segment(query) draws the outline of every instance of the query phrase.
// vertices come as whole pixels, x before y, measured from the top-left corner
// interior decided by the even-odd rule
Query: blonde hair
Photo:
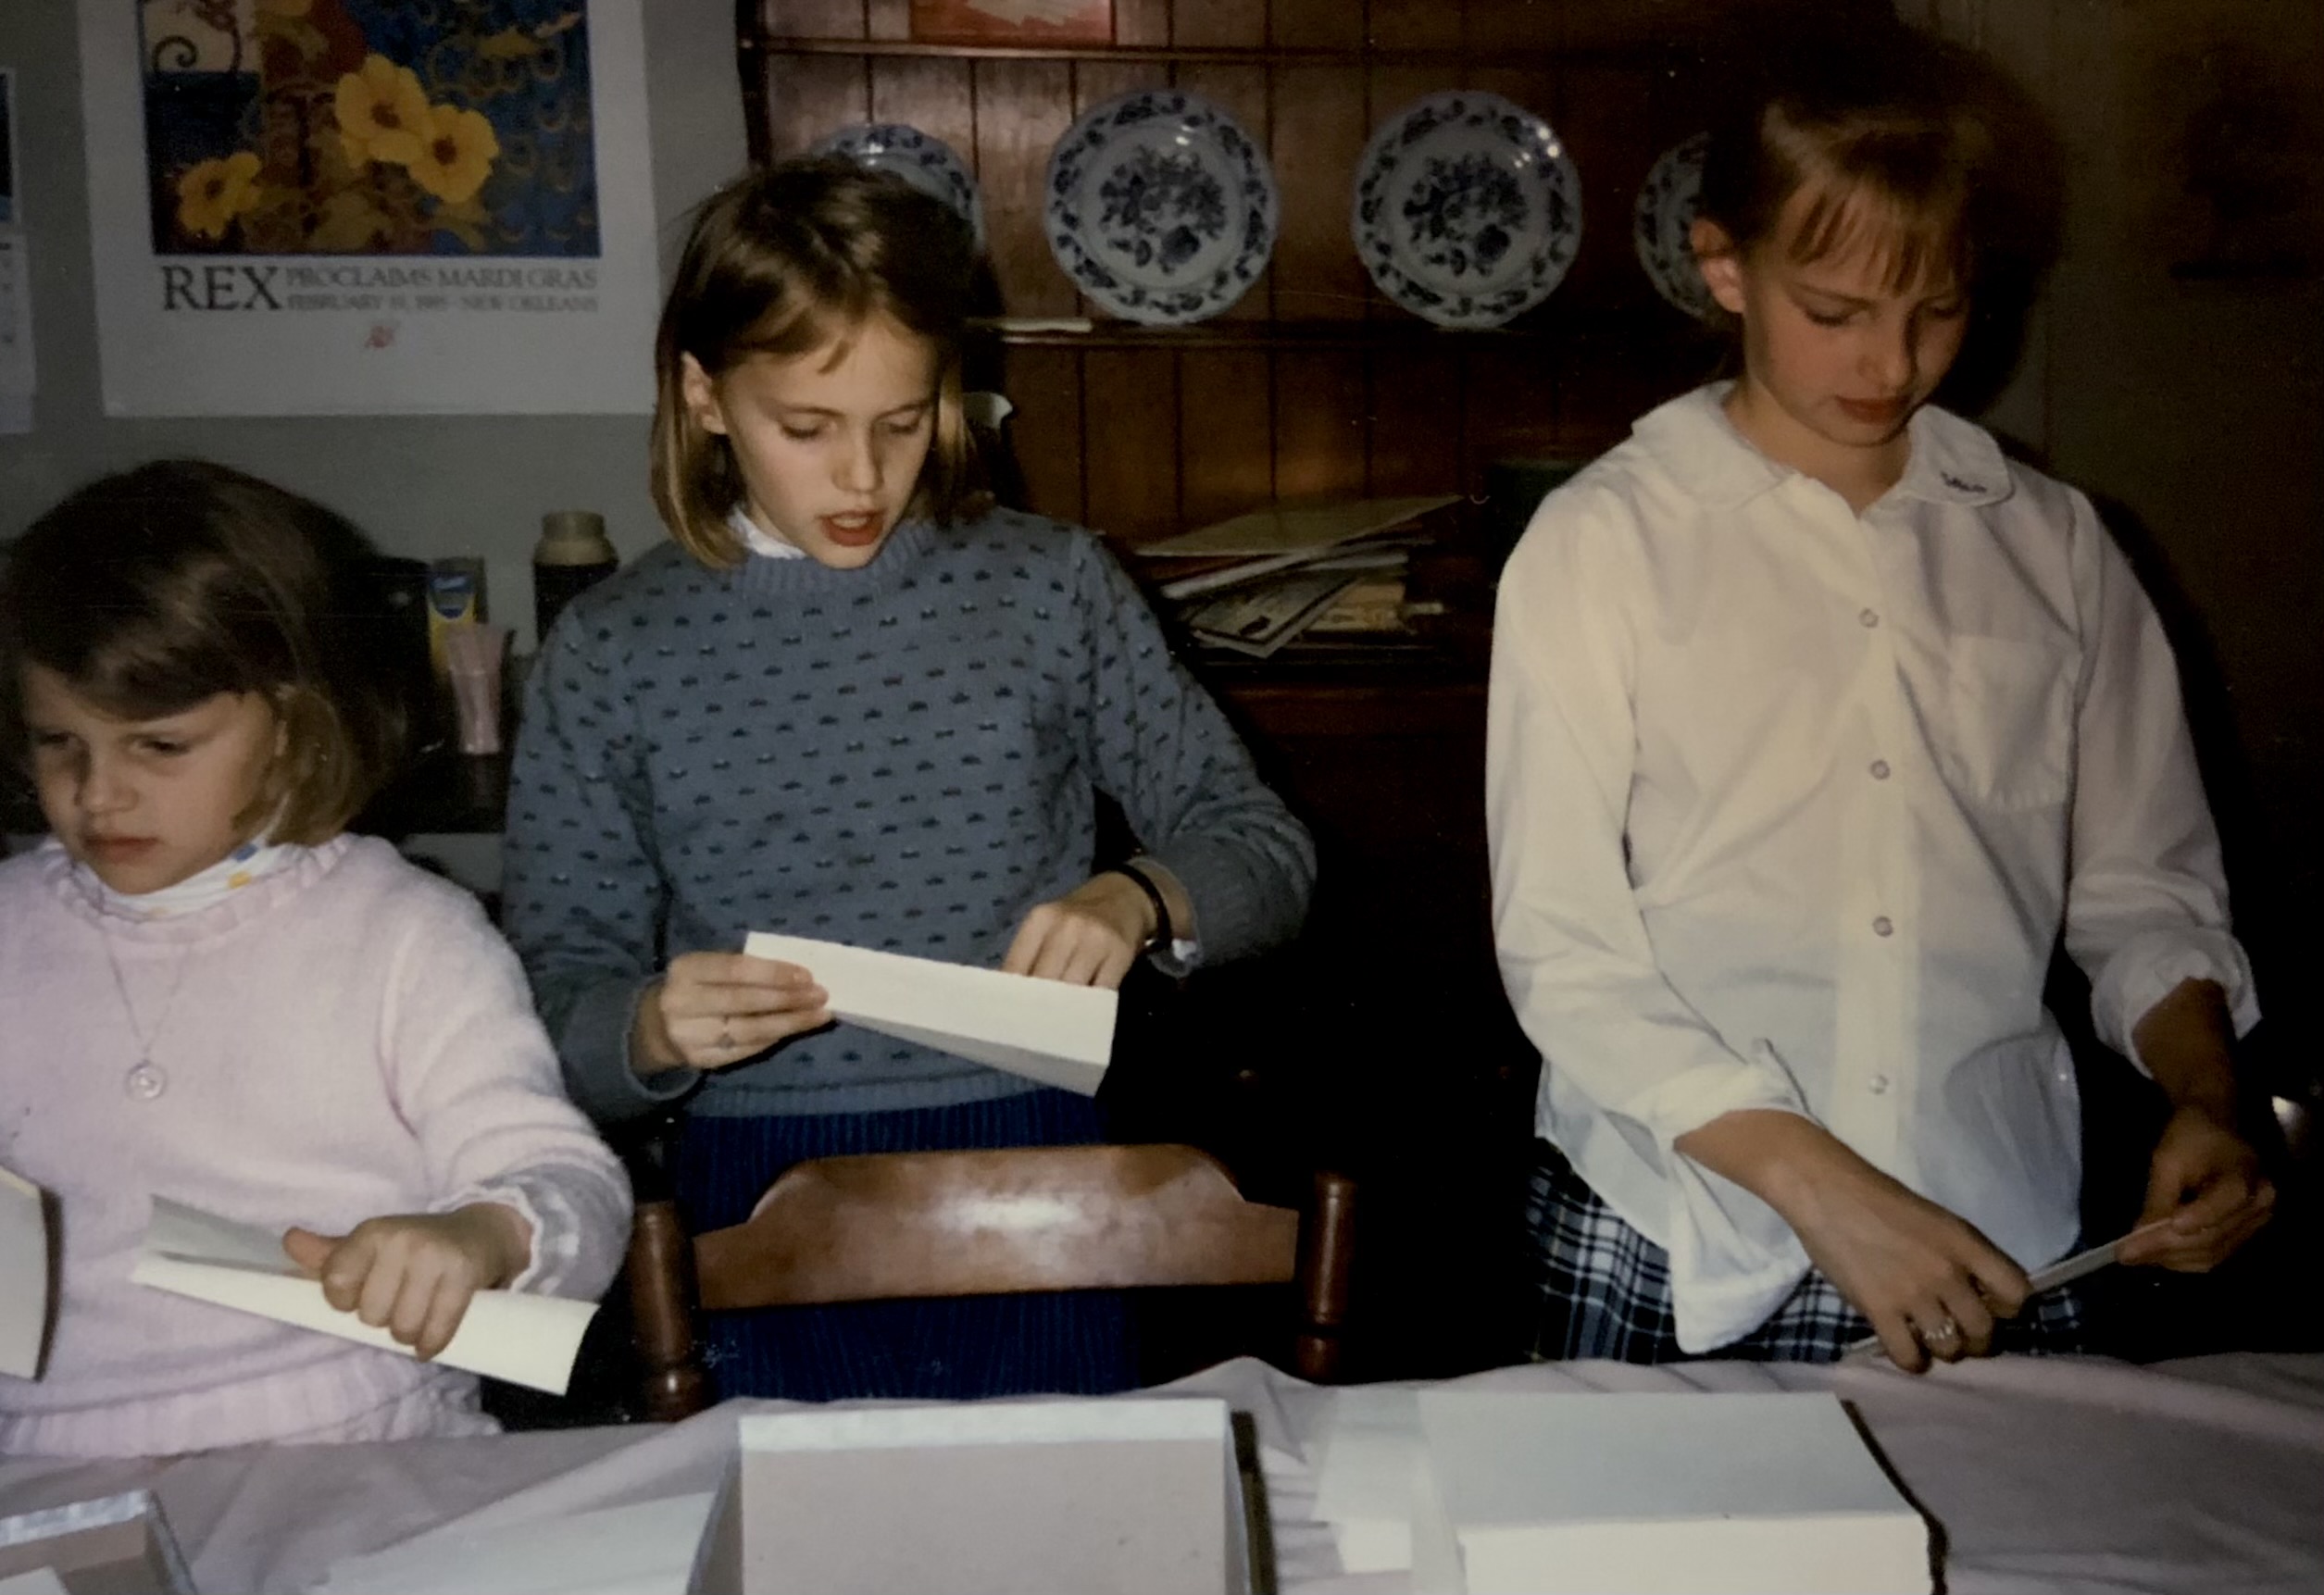
[[[972,444],[961,402],[961,350],[975,260],[968,229],[947,206],[893,175],[828,157],[785,162],[759,170],[715,193],[698,212],[657,327],[651,486],[655,503],[673,540],[706,567],[731,567],[743,558],[744,546],[727,518],[745,492],[731,444],[694,421],[683,392],[684,360],[690,355],[713,380],[753,355],[798,356],[829,348],[843,351],[868,321],[882,317],[931,345],[939,370],[935,438],[907,513],[945,523],[977,508]]]
[[[30,751],[21,715],[22,670],[36,664],[110,715],[145,720],[180,713],[221,693],[261,695],[274,713],[282,744],[237,829],[251,829],[273,816],[272,841],[316,844],[342,831],[393,770],[402,747],[406,716],[351,624],[361,601],[352,588],[355,559],[369,552],[356,529],[323,506],[227,467],[198,460],[161,460],[98,480],[69,496],[33,523],[13,547],[0,586],[0,668],[6,669],[0,729],[19,762]]]
[[[1799,265],[1868,249],[1880,263],[1887,287],[1897,292],[1936,271],[1949,271],[1964,288],[1973,287],[2001,257],[2023,256],[2036,249],[2034,208],[2003,170],[2001,107],[1988,72],[1969,54],[1891,19],[1853,25],[1820,22],[1770,44],[1757,72],[1739,72],[1733,99],[1713,128],[1702,181],[1700,215],[1724,231],[1733,251],[1744,254],[1778,242]],[[1804,193],[1808,200],[1787,236],[1779,239],[1788,207]]]

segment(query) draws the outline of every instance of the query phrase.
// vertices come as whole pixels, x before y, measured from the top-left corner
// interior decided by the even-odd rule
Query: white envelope
[[[786,935],[754,931],[743,949],[751,956],[792,964],[806,969],[828,994],[831,1012],[840,1019],[1085,1095],[1094,1095],[1109,1064],[1118,1003],[1116,991]]]
[[[156,1195],[152,1218],[131,1278],[136,1283],[406,1355],[413,1353],[387,1331],[329,1305],[319,1282],[304,1275],[282,1252],[280,1232],[231,1221]],[[437,1359],[446,1365],[560,1395],[565,1393],[586,1327],[597,1310],[595,1303],[525,1292],[491,1289],[475,1293],[452,1340]]]

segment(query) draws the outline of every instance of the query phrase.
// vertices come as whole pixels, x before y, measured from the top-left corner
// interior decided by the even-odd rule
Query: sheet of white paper
[[[2165,1228],[2172,1221],[2166,1219],[2137,1228],[2115,1240],[2073,1254],[2029,1276],[2029,1297],[2087,1277],[2117,1264],[2120,1248],[2128,1241]],[[1876,1333],[1849,1343],[1844,1354],[1856,1355],[1880,1352],[1882,1343]]]
[[[0,1579],[0,1595],[70,1595],[55,1570],[44,1567]]]
[[[29,1379],[39,1376],[49,1304],[50,1256],[42,1190],[6,1169],[0,1167],[0,1373]]]
[[[1332,1414],[1318,1474],[1316,1515],[1331,1525],[1345,1572],[1352,1574],[1404,1570],[1413,1565],[1412,1526],[1423,1464],[1418,1395],[1413,1389],[1348,1387],[1331,1392]]]
[[[131,1274],[133,1282],[402,1354],[412,1354],[383,1327],[375,1328],[327,1303],[319,1282],[303,1275],[281,1251],[280,1232],[232,1222],[156,1195],[151,1225]],[[595,1303],[492,1289],[475,1293],[456,1334],[438,1360],[450,1366],[560,1395],[566,1390],[583,1334],[596,1310]]]
[[[428,1534],[374,1553],[343,1559],[333,1564],[316,1595],[689,1595],[716,1493],[706,1492],[618,1506],[506,1527]]]
[[[1927,1526],[1883,1473],[1839,1402],[1829,1394],[1525,1393],[1445,1389],[1423,1392],[1418,1400],[1429,1467],[1459,1549],[1468,1589],[1551,1591],[1859,1592],[1928,1589]]]
[[[843,1020],[1085,1095],[1094,1095],[1109,1064],[1118,998],[1113,991],[786,935],[754,931],[743,948],[749,955],[796,965],[809,971],[829,995],[832,1015]]]

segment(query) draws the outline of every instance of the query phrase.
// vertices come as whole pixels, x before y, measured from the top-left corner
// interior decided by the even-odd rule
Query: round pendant
[[[158,1098],[167,1089],[167,1078],[163,1071],[149,1061],[141,1061],[125,1076],[124,1086],[126,1093],[134,1101],[149,1102]]]

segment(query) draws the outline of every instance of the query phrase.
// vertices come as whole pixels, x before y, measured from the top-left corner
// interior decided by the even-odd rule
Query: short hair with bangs
[[[705,566],[730,568],[742,561],[745,546],[727,519],[745,492],[730,443],[694,423],[682,394],[683,361],[689,355],[714,380],[756,355],[795,356],[842,345],[870,318],[882,316],[932,345],[939,375],[935,439],[909,512],[942,523],[974,509],[972,445],[961,403],[962,347],[976,260],[968,229],[943,203],[893,174],[828,156],[788,161],[754,171],[708,198],[697,215],[657,326],[651,487],[656,506],[672,538]]]
[[[160,460],[81,487],[37,519],[9,549],[0,581],[1,732],[19,764],[30,757],[20,694],[26,667],[44,667],[106,715],[144,720],[181,713],[222,692],[264,695],[284,729],[284,743],[242,826],[272,822],[271,841],[316,844],[343,830],[394,767],[405,732],[405,711],[360,639],[354,570],[369,545],[349,523],[321,505],[230,467],[201,460]]]
[[[1774,33],[1731,82],[1729,100],[1712,129],[1703,173],[1700,211],[1743,254],[1780,242],[1796,264],[1871,251],[1893,290],[1946,272],[1973,293],[2011,264],[2026,267],[2043,253],[2043,202],[2009,170],[2002,148],[2025,131],[2006,88],[1988,62],[1899,21],[1859,19],[1850,23],[1829,18]],[[1788,206],[1805,193],[1796,224],[1780,240]]]

